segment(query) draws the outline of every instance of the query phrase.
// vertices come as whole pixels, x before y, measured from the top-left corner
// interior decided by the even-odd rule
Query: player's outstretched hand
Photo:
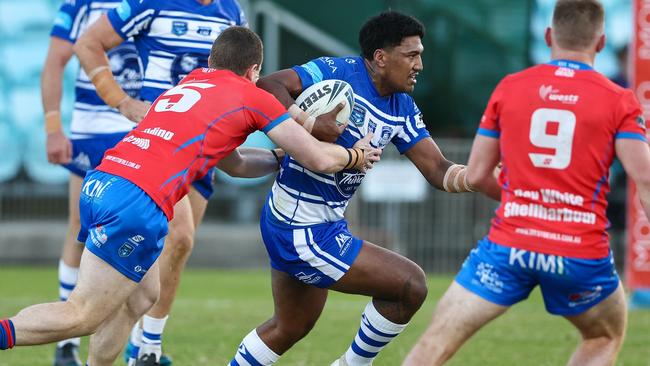
[[[333,110],[329,112],[316,117],[312,130],[312,136],[321,141],[334,143],[347,126],[348,122],[347,119],[344,124],[339,125],[336,120],[337,114],[345,107],[345,101],[336,106]]]
[[[365,172],[373,167],[373,164],[379,161],[382,151],[383,150],[372,147],[370,144],[373,135],[370,131],[368,134],[361,139],[357,141],[353,147],[362,149],[364,153],[364,162],[356,168],[362,172]]]
[[[63,131],[59,130],[60,131],[53,132],[47,135],[46,147],[47,157],[48,161],[53,164],[66,164],[70,162],[72,157],[72,145],[68,138],[64,135]]]
[[[118,109],[120,113],[133,122],[138,123],[143,119],[147,112],[150,106],[150,103],[139,100],[130,97],[127,99],[118,106]]]

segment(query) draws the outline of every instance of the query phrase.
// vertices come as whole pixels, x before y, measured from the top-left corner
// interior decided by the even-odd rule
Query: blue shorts
[[[80,214],[81,228],[77,239],[85,244],[86,248],[109,264],[118,271],[135,282],[140,282],[145,274],[156,260],[161,252],[168,227],[167,219],[163,212],[148,194],[126,179],[99,171],[89,171],[83,183],[80,198]]]
[[[532,290],[539,284],[547,311],[552,314],[570,316],[582,313],[599,303],[615,291],[619,284],[619,278],[615,269],[611,252],[607,257],[600,259],[584,259],[544,254],[500,245],[483,238],[470,253],[456,277],[456,282],[477,295],[493,303],[504,306],[510,306],[527,298]]]
[[[72,173],[83,178],[87,171],[94,169],[99,165],[106,151],[116,145],[129,132],[120,132],[116,133],[92,135],[88,138],[72,139],[71,141],[73,149],[72,162],[62,165]],[[192,183],[193,187],[207,200],[212,196],[213,192],[212,182],[215,169],[211,169],[203,178]]]
[[[263,240],[270,258],[272,268],[286,273],[307,284],[322,288],[327,288],[340,279],[347,272],[359,253],[363,243],[361,239],[355,237],[350,233],[344,220],[301,228],[292,228],[274,218],[268,210],[268,205],[265,205],[262,212],[260,226]]]
[[[209,200],[213,193],[214,192],[212,183],[215,169],[213,167],[204,177],[200,179],[193,182],[192,185],[206,200]]]
[[[71,139],[73,151],[71,163],[61,165],[72,173],[83,178],[86,174],[86,172],[97,167],[103,158],[105,151],[115,146],[129,132],[123,132],[95,135],[91,135],[87,138]]]

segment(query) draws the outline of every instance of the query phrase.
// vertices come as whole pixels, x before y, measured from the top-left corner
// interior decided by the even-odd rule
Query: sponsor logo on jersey
[[[415,122],[416,128],[421,129],[425,128],[426,127],[423,119],[423,115],[421,112],[414,116],[415,120]]]
[[[156,128],[148,128],[143,131],[145,133],[155,136],[160,137],[167,141],[171,140],[175,134],[173,132],[162,129],[158,127],[154,127]]]
[[[123,44],[109,51],[107,55],[109,60],[109,64],[112,72],[116,80],[129,96],[133,98],[138,98],[142,87],[143,79],[142,75],[143,75],[141,66],[137,52],[134,46]]]
[[[644,117],[642,116],[644,115],[638,115],[636,119],[637,124],[639,124],[645,131],[646,126],[646,122]]]
[[[346,170],[335,173],[335,179],[337,188],[341,194],[347,198],[351,197],[363,180],[365,174],[360,172],[356,170]]]
[[[143,150],[147,150],[150,146],[150,140],[146,138],[144,138],[136,137],[132,135],[128,135],[121,141],[128,143],[130,143],[138,147]]]
[[[345,58],[345,62],[349,64],[356,64],[356,60],[352,58]]]
[[[195,69],[199,67],[208,67],[208,55],[206,55],[195,53],[184,53],[176,56],[172,62],[170,70],[170,76],[172,80],[173,85],[177,85],[188,74]]]
[[[171,30],[173,34],[177,36],[181,36],[187,33],[188,29],[188,23],[185,21],[173,21],[172,24],[172,28]]]
[[[569,307],[573,307],[585,304],[592,302],[601,297],[602,293],[602,286],[597,286],[592,289],[594,290],[589,290],[577,293],[570,294],[568,297],[569,301]]]
[[[128,242],[126,242],[122,244],[118,250],[118,255],[121,257],[127,257],[132,253],[135,248],[136,247],[132,244]]]
[[[104,159],[108,161],[116,162],[116,163],[135,169],[140,169],[141,165],[112,155],[106,155]]]
[[[336,242],[339,247],[339,255],[343,257],[348,250],[352,242],[352,236],[345,233],[339,233],[335,238]]]
[[[565,275],[564,260],[562,256],[551,255],[513,248],[511,247],[508,264],[511,266],[518,266],[524,269],[530,269],[547,273],[556,274]]]
[[[366,113],[366,109],[362,106],[358,104],[355,104],[352,109],[351,114],[349,119],[355,126],[359,127],[363,126],[365,119]],[[375,125],[373,121],[373,124],[376,128],[376,123]],[[373,127],[373,131],[374,133],[374,129]]]
[[[137,265],[134,267],[134,271],[137,273],[143,273],[143,274],[147,272],[147,271],[142,268],[142,266],[138,265]]]
[[[560,68],[557,68],[554,74],[555,74],[555,76],[570,78],[573,78],[575,75],[575,70],[570,68],[562,67],[558,67]]]
[[[551,85],[541,85],[539,89],[539,95],[542,100],[546,102],[547,101],[560,102],[566,104],[576,104],[579,100],[579,96],[574,94],[560,94],[560,90],[556,89]]]
[[[381,135],[381,136],[377,144],[378,144],[378,148],[382,148],[386,146],[390,140],[392,136],[393,128],[389,126],[382,126]]]
[[[315,284],[319,282],[323,278],[315,273],[307,274],[303,273],[305,272],[301,272],[296,274],[295,273],[295,277],[302,282],[306,284]]]
[[[204,26],[199,26],[197,30],[197,34],[204,36],[210,36],[212,30],[210,27]]]
[[[491,291],[497,293],[502,293],[504,285],[503,281],[499,279],[499,274],[494,270],[494,266],[485,262],[481,262],[477,267],[477,271],[474,273],[478,276],[478,281],[486,288]]]
[[[377,126],[376,122],[375,122],[371,119],[369,119],[368,124],[368,132],[374,134]]]
[[[90,236],[91,240],[96,247],[101,248],[103,244],[107,243],[108,237],[105,230],[105,228],[101,225],[97,225],[97,226],[89,231]]]

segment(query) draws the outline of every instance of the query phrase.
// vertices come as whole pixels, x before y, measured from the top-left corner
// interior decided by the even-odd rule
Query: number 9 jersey
[[[501,203],[492,222],[488,240],[508,246],[555,255],[592,259],[607,257],[609,251],[606,214],[609,170],[615,154],[614,141],[619,138],[645,140],[645,124],[640,107],[631,90],[621,88],[587,65],[574,61],[556,60],[548,64],[538,65],[508,76],[502,80],[493,93],[481,121],[477,134],[499,139],[502,167],[498,180],[502,188]]]

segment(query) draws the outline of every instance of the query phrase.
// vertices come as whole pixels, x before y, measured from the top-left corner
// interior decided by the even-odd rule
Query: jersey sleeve
[[[74,43],[79,36],[80,31],[82,27],[80,26],[87,14],[88,7],[85,1],[80,0],[76,1],[66,0],[62,4],[58,11],[54,20],[52,29],[50,33],[51,36],[59,38]]]
[[[111,10],[107,13],[108,19],[116,32],[122,39],[127,39],[136,35],[148,28],[156,12],[155,5],[158,0],[123,0],[118,7]]]
[[[298,75],[300,77],[303,90],[314,84],[323,80],[334,79],[345,79],[343,74],[346,66],[344,59],[331,57],[321,57],[310,61],[302,65],[296,66],[292,68]]]
[[[396,134],[391,141],[402,155],[417,143],[424,138],[431,137],[425,125],[422,114],[412,98],[408,95],[407,97],[410,103],[409,112],[406,120],[399,133]]]
[[[632,91],[628,89],[626,89],[620,99],[615,115],[615,123],[617,124],[615,138],[635,139],[647,142],[646,135],[646,125],[642,110]]]
[[[271,94],[263,90],[256,88],[252,98],[248,98],[250,101],[247,109],[252,117],[254,129],[263,131],[265,134],[272,130],[276,126],[290,118],[290,116],[285,107]]]
[[[493,92],[488,102],[487,106],[481,119],[477,133],[479,135],[495,138],[500,138],[500,133],[499,118],[502,100],[503,100],[503,92],[505,80],[504,78],[497,86]]]
[[[236,25],[245,27],[249,27],[249,24],[244,11],[243,9],[237,0],[234,0],[235,8],[236,8],[238,13],[237,18]]]

